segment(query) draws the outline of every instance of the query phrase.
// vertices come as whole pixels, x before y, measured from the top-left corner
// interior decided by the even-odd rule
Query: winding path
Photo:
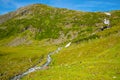
[[[37,67],[37,65],[33,67],[28,69],[28,70],[23,73],[16,76],[9,80],[19,80],[24,76],[32,72],[36,72],[35,71],[44,69],[50,64],[52,60],[51,55],[58,53],[62,48],[63,47],[59,47],[54,51],[52,52],[47,55],[47,59],[46,63],[41,66]],[[65,47],[65,48],[69,47],[71,43],[70,41]],[[66,47],[66,46],[67,46],[68,47]]]

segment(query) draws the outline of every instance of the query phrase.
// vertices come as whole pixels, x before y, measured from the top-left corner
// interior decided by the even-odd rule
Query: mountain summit
[[[74,40],[72,39],[78,38],[79,35],[81,35],[81,30],[84,34],[84,30],[85,28],[87,32],[91,33],[95,31],[103,26],[103,19],[107,17],[104,13],[100,12],[83,12],[71,10],[65,9],[55,8],[41,4],[35,4],[20,8],[14,12],[10,12],[10,13],[0,16],[1,29],[0,30],[0,39],[7,37],[14,36],[18,35],[19,34],[25,33],[28,29],[32,31],[33,33],[34,39],[58,39],[59,37],[60,42],[62,42],[60,39],[64,38],[63,41],[70,40]],[[118,24],[119,23],[114,23],[118,21],[119,16],[117,13],[120,11],[111,11],[112,17],[110,17],[112,27],[113,26],[114,26]]]

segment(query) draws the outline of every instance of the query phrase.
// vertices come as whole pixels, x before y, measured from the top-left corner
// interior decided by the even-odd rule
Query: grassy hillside
[[[63,48],[63,50],[59,53],[52,56],[53,59],[52,62],[47,70],[37,71],[30,74],[21,79],[26,80],[57,80],[55,79],[62,80],[114,80],[112,79],[119,80],[120,78],[120,23],[120,11],[111,11],[112,16],[110,17],[106,16],[106,14],[102,12],[84,12],[65,9],[51,7],[46,5],[40,4],[35,4],[24,7],[23,7],[13,12],[3,15],[0,16],[0,80],[7,80],[25,71],[29,68],[37,64],[41,65],[45,63],[47,56],[48,53],[54,50],[60,46],[62,46],[69,42],[73,42],[71,46],[67,48]],[[111,23],[111,28],[101,31],[100,29],[104,26],[103,21],[104,17],[110,19]]]
[[[116,33],[118,34],[111,35],[108,37],[99,39],[91,40],[87,42],[82,42],[78,44],[74,44],[70,46],[70,47],[63,50],[60,53],[53,56],[53,60],[48,70],[40,71],[35,72],[30,74],[22,79],[23,80],[57,80],[55,79],[60,80],[96,80],[119,80],[120,78],[120,42],[120,33]]]
[[[36,5],[32,5],[25,7],[21,8],[16,11],[12,13],[11,14],[12,18],[9,19],[5,22],[1,24],[0,25],[0,39],[7,38],[5,37],[15,36],[18,34],[20,34],[26,31],[27,30],[29,30],[34,33],[32,34],[34,35],[33,38],[38,40],[47,39],[57,39],[64,38],[63,41],[70,40],[74,39],[79,37],[79,35],[83,37],[88,35],[89,34],[98,30],[99,30],[99,28],[103,27],[103,19],[106,18],[110,18],[111,22],[111,26],[114,26],[119,25],[120,19],[119,21],[120,14],[119,16],[119,11],[112,11],[112,16],[110,17],[106,16],[104,13],[100,12],[82,12],[70,10],[64,9],[55,8],[40,4],[34,4]],[[3,15],[3,16],[8,18],[8,16]],[[73,36],[74,34],[75,36],[75,37]],[[12,15],[13,14],[15,15]]]
[[[43,65],[41,64],[45,63],[47,54],[55,49],[56,49],[57,46],[53,45],[47,45],[47,46],[42,43],[41,44],[37,43],[35,43],[28,46],[24,46],[12,47],[0,47],[0,80],[7,80],[18,74],[22,73],[33,66],[35,66],[40,61],[39,65]]]

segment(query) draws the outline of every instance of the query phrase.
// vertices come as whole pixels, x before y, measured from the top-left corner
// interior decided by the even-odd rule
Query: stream
[[[47,59],[46,63],[41,66],[37,66],[37,65],[33,67],[28,69],[28,70],[21,74],[15,76],[11,79],[9,80],[19,80],[26,75],[30,73],[34,72],[38,70],[42,70],[46,68],[51,62],[52,60],[51,55],[58,53],[60,50],[61,52],[61,50],[63,47],[58,47],[55,51],[51,52],[47,55]],[[69,42],[65,47],[66,48],[70,46],[71,42]]]

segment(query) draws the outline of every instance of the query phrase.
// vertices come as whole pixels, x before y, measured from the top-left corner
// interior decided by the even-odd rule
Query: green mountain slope
[[[2,80],[6,80],[10,79],[16,75],[20,74],[27,70],[29,68],[37,64],[41,60],[39,64],[40,65],[44,64],[46,60],[47,56],[48,53],[51,52],[60,46],[65,46],[66,43],[71,42],[73,42],[71,46],[67,48],[65,48],[59,53],[52,56],[53,60],[50,65],[48,69],[48,70],[37,71],[30,74],[23,78],[23,80],[40,80],[38,79],[47,80],[74,80],[72,79],[79,80],[112,80],[114,79],[119,80],[120,78],[120,62],[119,64],[120,58],[120,35],[120,12],[119,10],[115,11],[111,11],[111,16],[109,17],[103,12],[86,12],[70,10],[66,9],[56,8],[41,4],[34,4],[24,7],[23,7],[13,12],[3,15],[0,16],[0,72],[0,79]],[[103,22],[105,18],[109,19],[111,23],[110,26],[112,27],[102,31],[101,29],[105,26]],[[4,66],[6,67],[1,67]]]
[[[117,34],[109,36],[109,37],[98,39],[92,40],[88,42],[84,42],[79,44],[74,44],[72,45],[68,48],[61,51],[60,53],[53,56],[53,60],[48,70],[34,72],[23,78],[22,80],[57,80],[55,79],[60,80],[96,80],[119,80],[120,78],[120,50],[120,33],[117,33]]]

